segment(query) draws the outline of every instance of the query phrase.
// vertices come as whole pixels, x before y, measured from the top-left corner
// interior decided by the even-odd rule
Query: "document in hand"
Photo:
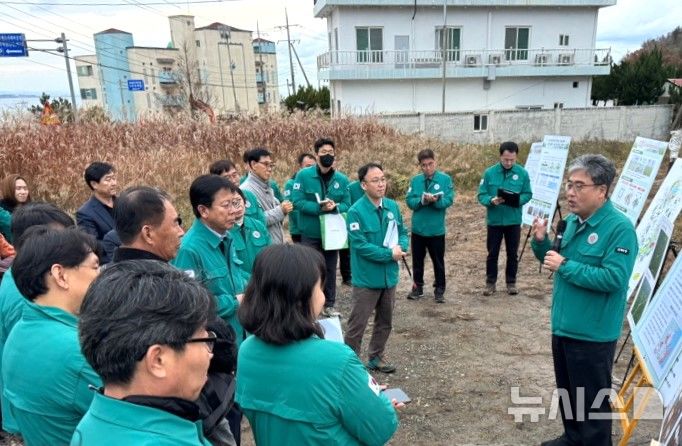
[[[520,194],[516,192],[510,191],[506,189],[499,188],[497,196],[504,199],[504,204],[511,207],[520,207]]]
[[[320,219],[322,240],[322,246],[324,250],[338,250],[348,248],[348,235],[346,225],[345,214],[332,213],[320,215]]]
[[[339,317],[334,317],[332,318],[327,318],[318,320],[323,329],[325,339],[328,340],[343,343],[344,339]]]
[[[385,237],[383,242],[383,246],[391,249],[397,245],[398,245],[399,239],[397,224],[395,220],[390,220],[388,224]]]

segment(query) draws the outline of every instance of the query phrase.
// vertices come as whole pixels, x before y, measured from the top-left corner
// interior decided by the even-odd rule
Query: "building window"
[[[461,46],[460,42],[461,38],[461,28],[449,27],[445,27],[446,33],[443,32],[443,27],[437,27],[435,33],[435,49],[442,52],[444,46],[446,50],[446,61],[460,61],[460,51]]]
[[[561,34],[559,40],[559,46],[568,46],[569,44],[569,35],[567,35]]]
[[[84,66],[78,66],[76,67],[77,71],[77,75],[83,77],[88,76],[92,76],[93,74],[93,67],[90,65],[86,65]]]
[[[81,99],[86,100],[96,100],[97,96],[96,89],[92,88],[94,89],[80,89],[81,97]]]
[[[507,27],[505,30],[505,56],[506,60],[528,60],[529,36],[530,28],[526,27]]]
[[[555,102],[554,105],[554,109],[563,109],[564,105],[563,103],[559,102]]]
[[[362,27],[364,28],[356,28],[356,48],[358,52],[357,57],[357,62],[365,63],[369,62],[374,63],[379,63],[383,62],[383,28]]]
[[[474,117],[474,131],[486,131],[487,129],[488,119],[488,115],[486,114],[475,114]]]
[[[196,41],[196,47],[201,47],[201,43],[200,40],[196,40],[195,43]]]
[[[573,88],[579,88],[579,83],[578,81],[574,81],[573,84]]]

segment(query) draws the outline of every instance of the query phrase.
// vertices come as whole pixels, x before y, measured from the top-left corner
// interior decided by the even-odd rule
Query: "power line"
[[[0,4],[12,5],[51,6],[79,6],[77,7],[90,6],[94,7],[103,6],[131,6],[130,3],[98,2],[94,3],[92,2],[86,3],[68,2],[64,3],[56,2],[36,2],[14,1],[0,1]],[[193,1],[185,1],[179,2],[171,1],[155,2],[157,1],[149,2],[139,2],[139,6],[156,6],[161,5],[181,7],[180,5],[205,4],[231,2],[240,0],[197,0]]]

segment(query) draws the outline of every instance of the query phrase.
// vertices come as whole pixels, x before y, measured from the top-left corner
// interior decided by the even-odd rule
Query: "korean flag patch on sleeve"
[[[360,229],[360,226],[358,222],[353,222],[349,224],[350,231],[355,231]]]
[[[293,189],[295,190],[299,190],[300,188],[300,183],[296,183],[293,185]]]
[[[381,391],[381,387],[372,376],[368,374],[368,387],[378,396]]]

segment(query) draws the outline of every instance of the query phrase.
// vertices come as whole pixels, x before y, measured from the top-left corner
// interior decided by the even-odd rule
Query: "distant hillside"
[[[658,47],[662,53],[663,64],[669,66],[677,68],[678,74],[682,75],[682,27],[678,27],[670,33],[658,38],[645,41],[640,49],[627,55],[624,59],[628,61],[633,62],[640,58],[643,53],[649,53],[654,47]]]

